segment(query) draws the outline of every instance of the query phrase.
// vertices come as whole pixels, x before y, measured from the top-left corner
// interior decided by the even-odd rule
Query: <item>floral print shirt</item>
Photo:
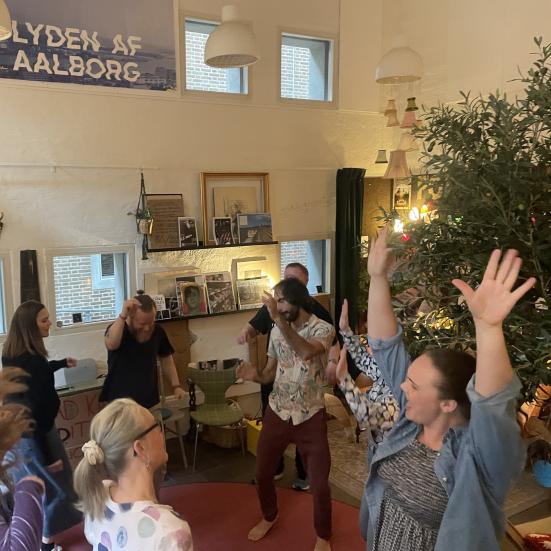
[[[355,335],[350,332],[341,331],[343,342],[347,347],[349,352],[357,367],[373,381],[372,387],[365,393],[361,392],[348,373],[343,383],[338,384],[360,426],[365,426],[369,428],[375,442],[381,442],[386,432],[391,429],[399,417],[399,407],[383,377],[372,355],[369,353],[366,335]]]
[[[105,505],[104,518],[92,520],[89,516],[85,520],[85,535],[87,540],[93,547],[93,551],[115,551],[121,549],[135,551],[193,551],[192,538],[189,525],[168,505],[163,505],[150,501],[139,501],[131,503],[115,503],[109,497]],[[104,481],[104,485],[108,488],[112,485],[113,481]]]
[[[324,346],[325,352],[309,360],[304,360],[297,354],[286,340],[276,324],[271,333],[268,351],[268,356],[277,360],[277,365],[273,391],[269,397],[269,403],[272,410],[284,421],[291,419],[294,425],[302,423],[309,419],[321,409],[325,407],[323,386],[325,382],[324,375],[327,362],[327,354],[335,337],[335,330],[331,325],[312,314],[303,326],[296,332],[306,340],[319,340]]]

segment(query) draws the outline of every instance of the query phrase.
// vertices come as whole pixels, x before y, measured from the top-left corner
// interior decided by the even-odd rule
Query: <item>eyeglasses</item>
[[[134,441],[139,440],[158,427],[161,428],[161,423],[158,419],[155,423],[145,430],[137,435],[134,439]],[[133,456],[137,456],[137,454],[134,450]]]

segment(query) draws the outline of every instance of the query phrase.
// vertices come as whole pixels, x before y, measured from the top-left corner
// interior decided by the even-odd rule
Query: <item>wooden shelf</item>
[[[162,249],[147,249],[147,253],[170,252],[174,252],[189,251],[209,249],[223,249],[239,247],[259,246],[266,245],[275,245],[279,243],[279,241],[269,241],[271,242],[253,243],[240,244],[220,245],[201,245],[197,247],[174,248]]]
[[[156,320],[157,323],[166,323],[176,321],[180,321],[193,319],[206,318],[221,316],[232,315],[246,312],[250,312],[254,315],[258,310],[256,307],[251,309],[240,309],[228,312],[214,313],[208,313],[191,316],[187,316],[173,317],[172,318]]]

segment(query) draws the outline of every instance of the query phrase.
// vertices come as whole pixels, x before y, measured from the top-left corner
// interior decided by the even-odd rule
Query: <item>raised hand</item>
[[[462,293],[477,326],[486,326],[491,327],[500,326],[517,302],[535,283],[535,278],[531,277],[516,289],[512,290],[517,280],[522,262],[516,250],[510,249],[505,254],[500,263],[501,253],[500,249],[493,251],[488,262],[481,284],[474,290],[466,283],[459,279],[452,280],[452,284]]]
[[[339,321],[339,329],[344,333],[352,332],[349,324],[348,307],[348,302],[346,298],[345,298],[342,305],[340,318]]]
[[[139,301],[133,298],[124,301],[122,309],[120,316],[125,320],[128,316],[132,317],[141,306]]]
[[[277,308],[277,303],[274,297],[268,292],[264,292],[263,299],[263,303],[267,308],[269,314],[274,323],[279,316]]]
[[[69,368],[73,368],[77,366],[78,360],[72,357],[67,357],[66,360],[68,369]]]
[[[390,229],[388,222],[374,240],[368,255],[368,272],[371,277],[384,276],[386,277],[391,265],[393,261],[393,257],[391,251],[387,245],[388,236]]]

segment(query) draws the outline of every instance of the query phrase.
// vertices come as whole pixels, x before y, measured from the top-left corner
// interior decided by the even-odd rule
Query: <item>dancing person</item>
[[[16,381],[24,379],[25,373],[17,368],[4,369],[0,374],[0,400],[2,404],[0,408],[0,482],[3,486],[0,498],[0,551],[25,551],[38,550],[41,546],[43,527],[43,508],[42,503],[45,490],[44,482],[39,477],[32,475],[23,477],[13,486],[8,471],[11,463],[8,458],[9,452],[25,433],[30,431],[32,422],[28,417],[26,408],[20,404],[4,403],[5,398],[16,393],[20,393],[26,390],[26,386]]]
[[[193,551],[193,544],[189,525],[169,506],[158,503],[155,490],[154,473],[162,468],[168,458],[161,426],[151,412],[130,399],[123,398],[111,402],[93,418],[90,428],[90,440],[82,446],[83,457],[75,469],[75,488],[80,500],[79,505],[85,516],[85,537],[95,551],[118,549],[158,551]],[[104,472],[111,478],[104,481]]]
[[[257,448],[256,476],[258,492],[263,518],[249,533],[248,538],[254,541],[262,539],[277,520],[278,509],[274,478],[281,455],[289,443],[295,443],[304,461],[309,477],[314,507],[314,523],[317,536],[315,551],[329,551],[331,532],[331,499],[328,479],[331,461],[327,433],[323,387],[327,365],[327,355],[334,339],[335,332],[333,327],[310,312],[311,300],[306,287],[297,279],[290,278],[280,281],[274,288],[274,298],[266,294],[265,305],[274,324],[271,333],[266,366],[255,366],[242,362],[236,374],[244,379],[265,383],[272,380],[274,384],[265,413]]]
[[[348,316],[348,301],[344,298],[339,323],[340,333],[343,339],[344,346],[354,361],[356,366],[372,381],[372,385],[367,392],[362,392],[358,386],[358,378],[355,382],[349,374],[347,354],[341,354],[337,370],[337,378],[339,386],[360,426],[367,426],[374,441],[378,443],[382,441],[385,434],[392,428],[399,417],[399,407],[389,387],[384,380],[380,371],[370,351],[366,335],[354,335],[349,325]]]
[[[34,475],[44,479],[46,488],[42,550],[47,551],[54,549],[54,540],[56,535],[80,522],[81,516],[74,506],[76,496],[72,487],[72,471],[65,449],[55,426],[55,419],[59,411],[60,401],[55,388],[54,373],[57,369],[76,366],[77,361],[73,358],[55,361],[48,361],[48,355],[44,343],[44,338],[48,337],[51,324],[48,311],[44,305],[36,301],[28,301],[21,304],[14,313],[2,352],[2,366],[21,368],[27,375],[23,381],[27,388],[21,393],[9,399],[28,407],[30,417],[33,421],[33,431],[20,440],[14,447],[13,452],[22,459],[10,471],[14,483],[28,475]]]
[[[362,501],[360,517],[362,532],[371,551],[419,550],[452,551],[474,550],[497,551],[503,530],[502,506],[511,483],[523,470],[525,455],[515,414],[515,403],[521,384],[511,368],[501,324],[519,299],[533,286],[535,279],[530,278],[513,291],[522,264],[515,250],[508,250],[502,258],[499,249],[491,254],[481,284],[474,290],[462,280],[455,279],[451,282],[462,294],[472,316],[476,332],[476,359],[467,353],[448,349],[428,350],[411,363],[402,340],[402,332],[393,312],[387,272],[391,263],[391,252],[387,245],[388,225],[374,243],[368,259],[370,281],[368,311],[369,342],[378,365],[400,406],[400,419],[382,442],[370,450],[370,472]]]
[[[268,335],[268,343],[274,323],[265,304],[243,328],[237,339],[238,344],[245,344],[260,334]],[[309,285],[309,271],[302,263],[292,262],[285,267],[283,279],[295,278],[305,286]],[[298,491],[307,491],[310,487],[306,471],[298,449],[295,454],[295,465],[297,476],[291,487]],[[336,338],[329,353],[327,376],[329,383],[337,382],[334,374],[338,362],[340,347]],[[333,325],[331,314],[318,302],[312,298],[309,309],[316,317]],[[273,380],[261,385],[261,394],[262,416],[265,413],[273,387]],[[275,476],[275,481],[283,478],[285,463],[282,455]]]
[[[184,398],[185,392],[179,381],[173,357],[174,350],[165,332],[160,325],[155,323],[156,307],[150,296],[139,292],[137,296],[124,302],[121,313],[105,332],[105,344],[108,351],[108,372],[100,397],[100,402],[108,402],[121,397],[129,397],[144,407],[151,408],[157,405],[160,400],[157,366],[157,359],[160,359],[161,369],[172,385],[172,390],[178,399]]]

